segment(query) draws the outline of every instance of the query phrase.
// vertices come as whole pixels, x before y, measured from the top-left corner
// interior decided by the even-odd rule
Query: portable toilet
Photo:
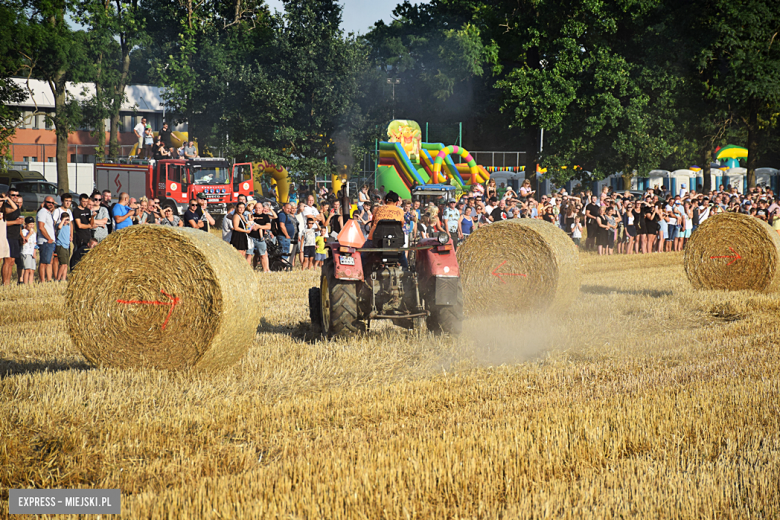
[[[755,169],[756,181],[756,185],[760,187],[769,188],[776,192],[776,187],[778,176],[778,170],[773,168],[765,167]]]
[[[722,183],[727,190],[729,185],[737,190],[738,193],[745,193],[747,180],[746,177],[746,168],[739,167],[737,168],[731,168],[724,174]]]
[[[689,193],[692,189],[695,189],[697,174],[695,171],[688,169],[679,169],[669,173],[670,185],[670,192],[675,196],[680,194],[683,184],[686,189]]]
[[[669,180],[669,171],[657,169],[655,170],[651,170],[646,177],[642,187],[638,187],[637,189],[645,190],[649,188],[655,189],[665,185],[667,189],[670,189]]]

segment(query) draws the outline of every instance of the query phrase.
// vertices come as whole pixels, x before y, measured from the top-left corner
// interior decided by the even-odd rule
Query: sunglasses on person
[[[54,202],[52,201],[46,201],[43,203],[49,205],[54,205]]]
[[[197,206],[197,203],[190,203],[189,205],[190,207],[194,207]]]
[[[100,202],[103,200],[99,197],[91,199],[96,202]]]

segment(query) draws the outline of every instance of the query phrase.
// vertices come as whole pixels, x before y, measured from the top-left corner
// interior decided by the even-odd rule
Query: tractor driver
[[[395,191],[390,191],[385,196],[384,200],[385,204],[377,208],[372,217],[372,225],[369,232],[368,239],[363,246],[365,248],[371,248],[374,246],[373,241],[373,235],[378,222],[382,220],[395,220],[404,223],[404,212],[401,206],[401,201],[399,196]],[[408,266],[405,253],[401,255],[401,265],[405,270]]]

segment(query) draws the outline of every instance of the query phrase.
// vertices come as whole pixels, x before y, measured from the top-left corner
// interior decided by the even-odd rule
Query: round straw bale
[[[467,314],[474,315],[496,313],[496,302],[503,302],[500,309],[507,312],[546,311],[564,311],[579,292],[581,278],[578,249],[567,234],[552,224],[537,219],[510,219],[484,226],[475,231],[458,250],[457,255],[464,294],[464,309]]]
[[[99,366],[122,368],[140,367],[177,370],[191,368],[214,370],[231,365],[241,358],[253,341],[260,318],[256,276],[246,260],[232,247],[214,235],[195,229],[150,225],[130,226],[110,235],[81,260],[69,278],[66,298],[68,330],[72,341],[90,363]]]
[[[685,248],[684,261],[684,268],[690,282],[696,289],[745,290],[753,290],[763,292],[772,292],[780,289],[780,277],[778,273],[778,260],[780,256],[780,235],[765,222],[754,217],[737,213],[725,212],[706,219],[692,234]]]

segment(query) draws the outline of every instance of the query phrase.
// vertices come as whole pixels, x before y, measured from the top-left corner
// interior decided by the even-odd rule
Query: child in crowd
[[[316,240],[317,234],[314,225],[314,219],[307,219],[306,226],[306,230],[304,231],[303,244],[303,257],[302,270],[307,269],[312,269],[314,266],[314,260],[316,249]]]
[[[580,222],[580,218],[578,214],[574,217],[574,221],[571,225],[571,237],[575,244],[579,247],[582,235],[582,226]]]
[[[67,272],[70,261],[71,228],[70,219],[70,214],[63,212],[57,225],[55,247],[55,252],[59,260],[59,265],[55,280],[60,281],[65,281],[67,276]]]
[[[328,235],[327,231],[327,227],[323,226],[321,230],[321,234],[316,237],[315,242],[316,244],[314,261],[315,259],[315,268],[318,268],[322,266],[324,261],[327,259],[327,252],[325,244]]]
[[[24,227],[21,233],[22,248],[21,255],[23,264],[22,283],[31,285],[34,281],[34,274],[36,266],[36,260],[35,256],[37,236],[35,229],[35,217],[26,217]]]

